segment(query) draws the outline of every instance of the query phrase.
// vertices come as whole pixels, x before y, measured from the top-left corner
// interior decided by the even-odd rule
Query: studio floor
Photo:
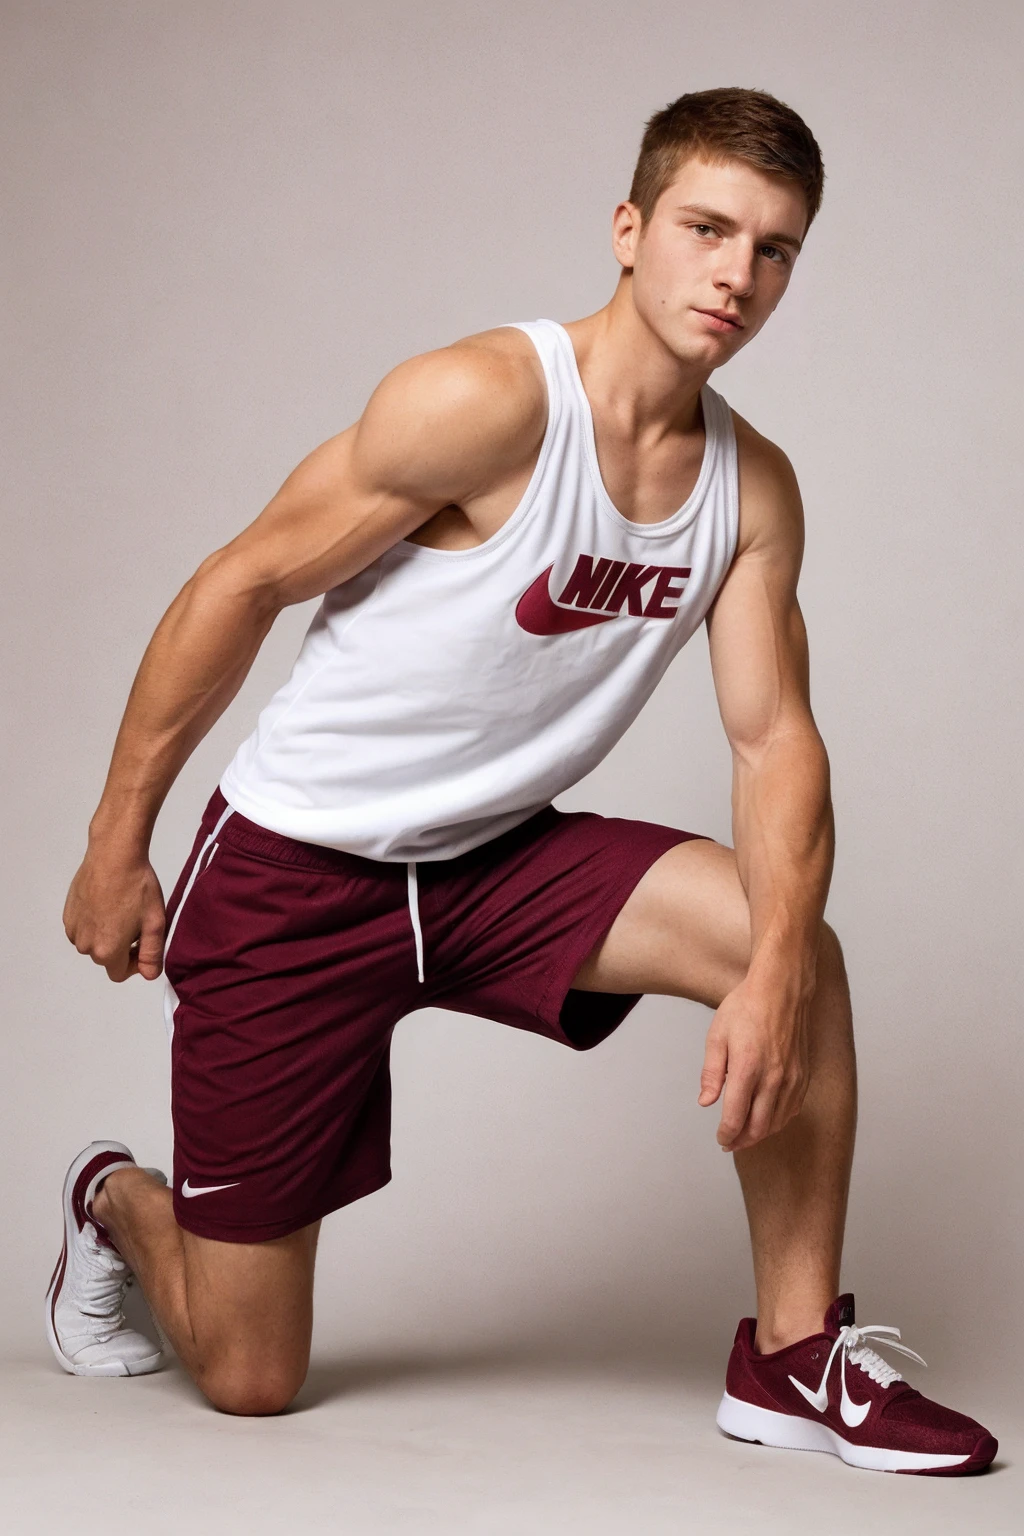
[[[145,1536],[344,1532],[348,1536],[376,1536],[380,1533],[470,1533],[491,1536],[649,1536],[685,1532],[925,1535],[1022,1532],[1024,1492],[1014,1453],[1022,1425],[1000,1417],[1001,1452],[988,1475],[963,1480],[904,1477],[853,1471],[830,1456],[777,1451],[728,1441],[713,1425],[720,1380],[634,1358],[598,1359],[508,1348],[375,1350],[365,1348],[346,1354],[317,1353],[306,1384],[292,1410],[272,1419],[233,1419],[206,1408],[174,1363],[156,1375],[132,1380],[69,1379],[40,1349],[5,1364],[0,1405],[3,1529],[10,1536],[48,1536],[68,1528],[83,1536],[125,1529]]]

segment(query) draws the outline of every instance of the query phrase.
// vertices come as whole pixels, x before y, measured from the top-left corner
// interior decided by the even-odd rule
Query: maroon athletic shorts
[[[203,1237],[244,1243],[282,1237],[383,1186],[391,1178],[389,1049],[393,1028],[403,1016],[427,1005],[496,1020],[585,1051],[611,1034],[640,997],[572,990],[571,981],[647,869],[668,849],[697,835],[659,824],[544,808],[522,824],[464,855],[415,865],[381,862],[279,836],[232,812],[218,790],[208,805],[194,848],[168,904],[169,938],[165,960],[171,1028],[171,1102],[174,1133],[174,1211],[180,1226]]]

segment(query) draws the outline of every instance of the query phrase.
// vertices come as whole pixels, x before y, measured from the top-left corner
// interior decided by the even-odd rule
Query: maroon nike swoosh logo
[[[534,635],[555,635],[596,625],[617,617],[617,614],[589,612],[581,609],[560,606],[550,597],[549,580],[553,567],[553,563],[532,583],[519,600],[515,612],[516,620],[524,630]]]

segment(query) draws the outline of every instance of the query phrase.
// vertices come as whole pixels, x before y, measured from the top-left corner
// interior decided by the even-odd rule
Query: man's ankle
[[[754,1344],[755,1352],[766,1355],[774,1353],[822,1331],[824,1310],[798,1314],[783,1318],[758,1319]]]
[[[91,1214],[98,1223],[109,1230],[109,1225],[114,1216],[116,1208],[115,1202],[118,1184],[140,1175],[148,1180],[149,1176],[143,1170],[136,1167],[117,1168],[102,1179],[93,1197],[91,1204]]]

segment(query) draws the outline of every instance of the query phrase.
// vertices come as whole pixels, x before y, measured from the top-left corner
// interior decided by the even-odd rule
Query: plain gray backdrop
[[[1021,1283],[1021,1001],[1020,322],[1021,9],[1012,3],[584,3],[259,3],[6,0],[3,10],[5,543],[4,1028],[3,1118],[6,1232],[17,1235],[17,1263],[0,1267],[2,1344],[30,1372],[54,1372],[40,1327],[40,1299],[59,1244],[58,1187],[69,1159],[92,1137],[123,1138],[142,1161],[169,1164],[167,1054],[157,985],[113,985],[66,943],[59,920],[136,663],[162,611],[203,556],[253,519],[299,458],[356,418],[376,381],[401,358],[506,320],[580,317],[606,302],[618,273],[608,243],[611,211],[627,189],[645,117],[684,91],[734,83],[769,89],[803,114],[824,151],[825,200],[778,314],[713,384],[795,463],[809,526],[801,596],[811,640],[813,707],[831,756],[838,845],[828,916],[844,942],[858,1025],[862,1106],[845,1269],[862,1320],[896,1323],[934,1365],[923,1387],[991,1420],[1014,1398]],[[708,1373],[711,1415],[735,1321],[754,1299],[738,1185],[695,1098],[708,1012],[696,1005],[648,997],[610,1041],[583,1057],[486,1021],[424,1011],[401,1024],[394,1040],[394,1183],[325,1222],[317,1286],[316,1359],[364,1351],[625,1356]],[[670,822],[730,841],[730,765],[700,633],[606,763],[558,803]],[[180,776],[158,827],[153,860],[168,891],[224,763],[291,662],[311,608],[283,616],[238,699]]]

